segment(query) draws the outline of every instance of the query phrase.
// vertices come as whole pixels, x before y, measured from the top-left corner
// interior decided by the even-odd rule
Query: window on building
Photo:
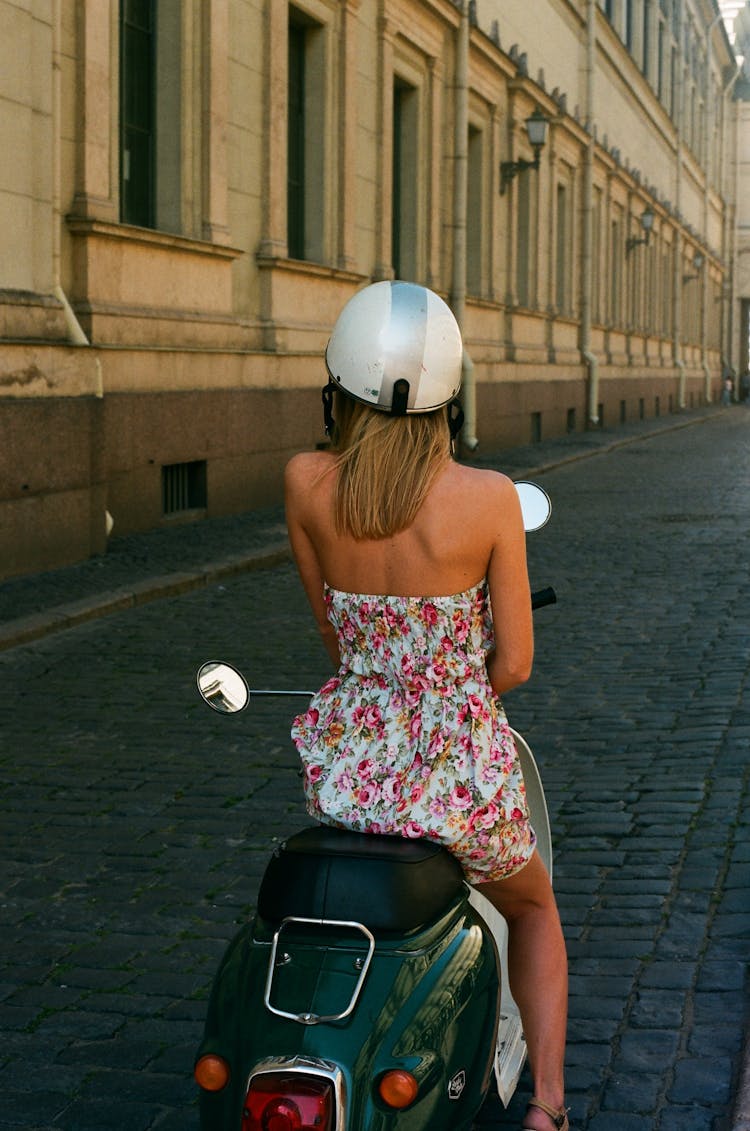
[[[623,257],[622,252],[622,226],[619,218],[612,221],[611,225],[610,268],[610,323],[615,327],[620,326],[621,318]]]
[[[124,222],[153,228],[155,219],[155,99],[154,66],[155,44],[154,5],[146,0],[124,0],[121,7],[120,46],[121,93],[120,97],[121,119],[121,167],[120,171],[121,218]]]
[[[713,95],[711,104],[714,109],[714,128],[709,132],[712,139],[712,152],[711,169],[714,184],[718,186],[721,165],[722,139],[724,135],[725,104],[720,92],[718,84],[712,83]]]
[[[707,337],[709,347],[719,351],[721,344],[722,316],[722,285],[720,279],[713,282],[713,296],[709,310]],[[749,367],[748,348],[750,344],[750,335],[748,331],[748,314],[750,310],[750,301],[743,299],[741,303],[740,334],[740,362],[739,373],[746,373]]]
[[[624,260],[624,267],[625,285],[623,297],[624,315],[626,327],[631,330],[635,328],[638,304],[637,303],[637,295],[641,278],[641,257],[638,253],[645,250],[642,246],[632,250],[628,254],[626,242],[626,252]],[[628,222],[623,230],[627,240],[633,230]]]
[[[393,100],[393,155],[392,178],[392,265],[397,279],[418,279],[418,197],[417,193],[418,115],[418,90],[397,77],[394,81]]]
[[[468,139],[467,235],[467,289],[471,294],[478,295],[483,293],[484,285],[483,256],[484,240],[483,235],[484,203],[483,182],[484,176],[483,163],[483,131],[470,125]]]
[[[663,331],[663,292],[664,286],[663,273],[663,256],[658,237],[652,249],[653,258],[652,273],[652,285],[653,289],[647,296],[647,302],[649,306],[649,328],[653,334],[660,335]]]
[[[120,216],[124,223],[176,232],[182,229],[181,72],[181,0],[123,0],[120,7]]]
[[[642,69],[644,74],[649,80],[653,80],[651,53],[651,22],[652,18],[651,9],[651,0],[644,0],[642,14]]]
[[[680,0],[667,0],[666,9],[671,17],[672,35],[675,40],[679,38],[679,31],[683,5]]]
[[[557,309],[561,312],[570,312],[570,263],[568,251],[568,247],[570,236],[568,210],[568,190],[566,185],[558,184],[556,194],[557,213],[556,218],[556,264],[555,268],[556,300]]]
[[[663,18],[660,17],[657,36],[657,68],[656,85],[657,95],[662,102],[665,96],[665,85],[664,81],[665,69],[665,60],[666,24]]]
[[[672,262],[672,253],[669,247],[665,247],[662,254],[662,284],[661,288],[662,300],[662,329],[665,336],[673,334],[673,313],[674,277]]]
[[[536,304],[537,229],[535,200],[529,190],[530,178],[519,178],[517,194],[516,292],[517,301],[523,307],[534,308]]]
[[[645,259],[645,278],[642,296],[642,325],[646,331],[654,334],[657,330],[657,312],[652,298],[657,292],[657,248],[652,242],[644,251],[646,252]]]
[[[325,46],[324,29],[295,8],[289,7],[288,45],[287,158],[287,245],[290,258],[323,262],[325,258],[324,205],[325,121]]]
[[[750,367],[750,299],[742,299],[740,307],[740,373],[746,373]],[[717,312],[714,323],[715,330],[712,344],[718,349],[720,342],[720,317]],[[717,301],[716,311],[720,310]],[[719,301],[721,296],[721,290],[719,290]]]
[[[602,321],[601,255],[602,191],[599,187],[595,187],[593,191],[591,226],[591,252],[592,256],[591,273],[592,318],[597,324]]]
[[[622,16],[623,24],[622,35],[623,41],[627,49],[632,53],[634,42],[634,10],[635,6],[633,0],[622,0],[622,5],[623,9]]]
[[[287,235],[288,253],[291,258],[303,259],[305,246],[305,43],[306,34],[304,27],[290,22],[288,37],[288,120],[287,147]]]

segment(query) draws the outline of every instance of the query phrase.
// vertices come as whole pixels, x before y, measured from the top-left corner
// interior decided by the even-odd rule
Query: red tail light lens
[[[206,1054],[197,1061],[194,1070],[194,1077],[199,1086],[208,1092],[217,1092],[225,1086],[230,1077],[230,1070],[229,1065],[225,1059],[217,1055],[211,1054]]]
[[[397,1110],[408,1107],[416,1099],[419,1089],[417,1081],[412,1074],[404,1070],[392,1070],[385,1073],[381,1078],[378,1085],[378,1091],[381,1098],[389,1107]]]
[[[333,1089],[329,1080],[297,1074],[270,1073],[253,1078],[247,1093],[243,1112],[242,1131],[333,1131]]]

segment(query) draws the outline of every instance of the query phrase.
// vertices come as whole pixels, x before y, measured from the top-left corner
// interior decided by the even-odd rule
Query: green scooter
[[[446,850],[429,841],[348,832],[316,825],[293,835],[274,853],[261,882],[255,917],[232,939],[215,977],[194,1075],[200,1088],[200,1125],[207,1131],[469,1131],[493,1080],[506,1107],[514,1092],[527,1055],[519,1014],[507,981],[507,926],[493,906],[464,880],[461,868]],[[198,672],[198,687],[205,701],[221,714],[243,710],[252,695],[312,693],[250,690],[240,672],[222,662],[209,662]],[[549,820],[540,778],[528,744],[514,732],[540,855],[552,875]],[[550,503],[542,490],[530,484],[526,504],[519,484],[527,531],[545,524]],[[534,594],[534,607],[554,602],[553,591]]]

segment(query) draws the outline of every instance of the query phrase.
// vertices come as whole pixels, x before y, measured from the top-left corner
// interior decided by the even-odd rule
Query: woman
[[[334,450],[297,454],[286,467],[286,499],[289,536],[301,579],[336,673],[294,723],[292,735],[303,762],[308,810],[317,820],[361,831],[427,837],[444,843],[462,864],[465,874],[505,917],[509,928],[509,976],[521,1014],[535,1090],[522,1126],[536,1131],[567,1130],[563,1078],[567,993],[565,946],[549,877],[536,851],[518,759],[499,696],[529,678],[533,652],[530,596],[520,504],[512,482],[497,472],[466,467],[450,458],[462,359],[461,335],[451,312],[437,295],[415,284],[382,282],[361,290],[342,310],[325,354],[330,381],[324,392],[327,430],[334,431]]]

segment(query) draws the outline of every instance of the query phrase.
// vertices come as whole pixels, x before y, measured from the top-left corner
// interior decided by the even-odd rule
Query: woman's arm
[[[313,470],[314,455],[302,454],[292,458],[287,465],[285,472],[285,497],[286,519],[292,553],[325,648],[336,669],[341,664],[337,638],[333,627],[328,619],[324,598],[324,579],[317,554],[305,520],[309,517],[312,501],[310,497],[311,482],[320,472],[319,465]]]
[[[530,590],[526,559],[525,533],[518,494],[511,480],[499,475],[489,505],[493,507],[495,527],[492,552],[488,569],[488,578],[495,636],[495,648],[488,656],[487,665],[488,673],[493,690],[499,695],[525,682],[531,674],[533,658],[533,631]]]

